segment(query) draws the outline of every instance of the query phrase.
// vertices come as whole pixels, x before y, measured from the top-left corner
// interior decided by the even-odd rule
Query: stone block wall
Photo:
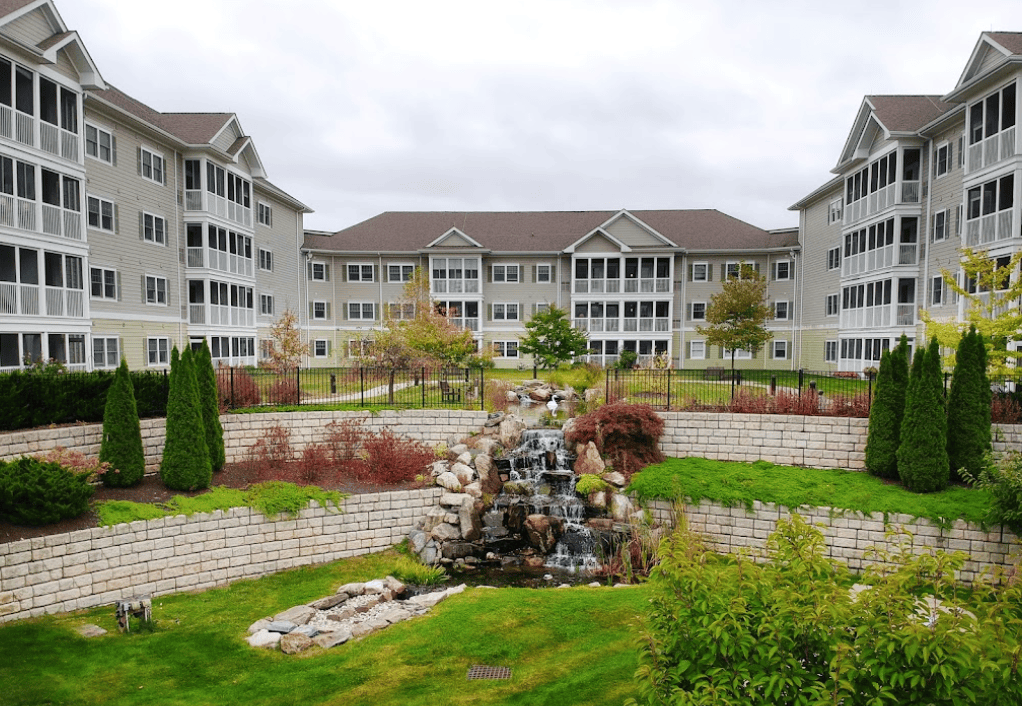
[[[971,583],[983,572],[998,568],[1010,570],[1018,559],[1017,537],[1006,529],[994,526],[987,530],[958,520],[945,530],[925,519],[916,519],[904,514],[889,515],[885,521],[883,514],[877,513],[867,516],[852,512],[841,514],[828,508],[801,507],[797,511],[809,523],[818,526],[827,541],[827,557],[843,562],[854,572],[861,572],[869,562],[863,558],[866,548],[874,546],[895,550],[897,542],[907,537],[888,538],[887,531],[902,527],[911,532],[911,548],[914,554],[931,549],[966,552],[970,557],[961,570],[958,579]],[[690,529],[705,537],[712,549],[722,553],[736,553],[743,550],[764,550],[768,536],[776,529],[777,520],[791,516],[787,507],[756,502],[751,511],[741,507],[728,507],[705,500],[698,504],[686,504],[682,507]],[[675,521],[675,510],[670,502],[654,501],[649,508],[655,520],[670,524]]]
[[[144,594],[156,595],[211,588],[244,578],[252,578],[303,565],[322,563],[383,550],[399,542],[439,499],[441,488],[426,489],[350,496],[339,511],[314,504],[295,519],[270,520],[257,511],[248,508],[138,522],[0,544],[0,622],[109,604],[123,598]]]

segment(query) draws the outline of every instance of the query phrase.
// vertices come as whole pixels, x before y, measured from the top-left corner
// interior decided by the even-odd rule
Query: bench
[[[725,380],[725,369],[722,367],[709,367],[704,370],[704,380]]]
[[[461,394],[460,390],[451,387],[447,381],[440,381],[439,385],[443,402],[461,402]]]

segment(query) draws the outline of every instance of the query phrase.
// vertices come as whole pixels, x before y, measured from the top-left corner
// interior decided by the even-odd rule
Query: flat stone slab
[[[291,633],[281,637],[280,642],[281,651],[286,654],[296,654],[309,649],[312,645],[312,639],[305,635],[297,633]]]
[[[290,634],[301,634],[306,636],[312,638],[319,634],[320,631],[316,628],[312,626],[308,625],[300,625],[293,630]]]
[[[316,609],[308,605],[299,605],[279,613],[274,616],[274,621],[292,622],[298,625],[303,625],[309,621],[316,613]]]
[[[282,637],[281,633],[273,632],[266,630],[261,630],[247,637],[248,644],[253,647],[264,648],[272,648],[278,645]]]
[[[297,624],[289,621],[273,621],[265,628],[271,632],[273,632],[284,634],[288,634],[298,626]]]
[[[323,633],[313,638],[313,643],[324,649],[328,649],[346,642],[352,638],[352,630],[345,628],[340,630]]]
[[[337,594],[320,599],[309,604],[310,607],[318,611],[330,609],[347,600],[349,597],[347,593],[339,593]]]
[[[101,636],[107,633],[108,631],[94,624],[85,624],[77,627],[75,629],[78,634],[84,637],[88,638]]]

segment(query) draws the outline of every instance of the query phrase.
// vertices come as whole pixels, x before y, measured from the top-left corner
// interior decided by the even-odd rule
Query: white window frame
[[[826,340],[824,347],[824,360],[828,363],[837,363],[838,361],[839,346],[837,340]]]
[[[313,353],[315,358],[325,358],[329,356],[329,340],[325,339],[315,339],[313,343]]]
[[[166,182],[166,162],[164,156],[160,153],[146,147],[140,147],[139,160],[139,167],[140,173],[143,178],[163,186]],[[147,166],[147,155],[149,159],[149,163]]]
[[[517,340],[501,340],[497,341],[493,341],[493,350],[495,358],[501,358],[516,359],[520,357]]]
[[[146,304],[154,306],[168,306],[169,302],[169,286],[168,279],[163,276],[144,274],[145,289],[144,294]],[[149,296],[152,291],[152,298]],[[161,292],[163,300],[161,302]]]
[[[169,354],[170,346],[168,337],[146,337],[146,355],[147,365],[151,367],[156,367],[167,366],[169,363]]]
[[[387,302],[387,314],[389,319],[394,320],[410,320],[415,318],[415,304],[407,302]]]
[[[492,321],[520,321],[521,308],[518,302],[495,302],[491,304]],[[514,317],[510,316],[510,308],[513,308]],[[500,307],[500,314],[498,317],[498,307]]]
[[[739,349],[735,351],[735,360],[751,360],[753,357],[751,351],[744,349]],[[722,351],[724,359],[729,359],[731,356],[731,350],[723,347]]]
[[[374,343],[373,339],[349,339],[348,342],[347,354],[348,358],[355,358],[366,354],[368,350]]]
[[[375,283],[375,266],[371,263],[354,262],[345,264],[346,281],[350,283]],[[358,277],[353,279],[352,276],[352,268],[357,268]],[[369,268],[369,275],[368,280],[365,276],[365,268]]]
[[[696,321],[706,321],[706,316],[707,302],[703,301],[692,301],[691,304],[691,320]],[[696,315],[696,305],[701,305],[702,309],[701,316]]]
[[[259,265],[259,269],[263,271],[273,271],[273,255],[272,251],[264,248],[258,248]]]
[[[829,205],[828,220],[828,224],[832,224],[840,222],[842,220],[843,212],[843,197],[839,197],[839,198],[832,200]]]
[[[321,300],[317,300],[312,302],[312,316],[313,320],[328,320],[328,302]]]
[[[696,360],[701,360],[706,359],[706,345],[704,340],[694,340],[689,342],[689,359]]]
[[[260,293],[260,315],[270,316],[274,316],[274,308],[273,293]]]
[[[947,304],[947,298],[948,288],[943,276],[936,276],[931,279],[930,294],[930,306],[942,306]]]
[[[774,281],[787,281],[791,280],[792,260],[779,260],[774,262]],[[783,278],[780,271],[783,265],[785,272]]]
[[[827,271],[838,270],[841,266],[841,247],[839,246],[828,249],[827,262]]]
[[[92,335],[92,357],[94,369],[112,369],[118,367],[120,363],[120,350],[119,337],[115,336],[97,335]],[[102,341],[102,362],[97,361],[96,348],[96,344]],[[109,361],[113,353],[113,362]]]
[[[117,270],[100,267],[90,266],[90,298],[94,299],[109,300],[118,300]],[[100,286],[102,291],[97,295],[93,290],[94,283],[92,275],[96,272],[101,272],[101,278]],[[113,295],[107,295],[107,289],[112,285],[113,289]]]
[[[772,343],[771,350],[772,358],[777,359],[788,359],[788,347],[789,341],[785,339],[775,339]],[[781,351],[781,355],[777,355],[779,350]]]
[[[327,269],[328,265],[324,262],[310,262],[311,279],[314,281],[328,281]]]
[[[163,246],[167,246],[167,222],[164,217],[148,212],[142,212],[142,239],[147,242]],[[161,224],[158,229],[157,223]],[[151,237],[148,236],[151,232]]]
[[[410,281],[414,272],[415,267],[414,263],[389,263],[386,265],[387,279],[387,283],[404,283]],[[391,268],[399,268],[398,273],[398,278],[394,278],[392,275]],[[409,268],[407,278],[405,275],[405,268]]]
[[[692,282],[709,282],[709,263],[704,261],[692,262]],[[699,276],[699,269],[702,268],[702,276]]]
[[[953,158],[952,153],[951,143],[947,141],[943,141],[934,147],[933,156],[933,170],[934,178],[938,179],[947,174],[951,171]],[[944,166],[943,170],[940,169],[941,159],[939,154],[943,151],[945,154],[943,160]]]
[[[89,228],[111,233],[115,232],[116,228],[116,206],[114,201],[101,197],[87,194],[86,199],[86,223]],[[104,204],[109,206],[109,210],[110,224],[109,228],[103,226],[104,215],[103,210]],[[93,212],[91,206],[94,201],[97,206],[97,224],[93,225],[91,221]]]
[[[552,283],[553,279],[552,272],[553,274],[552,266],[548,263],[536,265],[536,284],[548,283]]]
[[[257,222],[268,227],[272,227],[272,208],[269,204],[259,201],[257,204]]]
[[[84,130],[85,152],[86,156],[108,164],[114,164],[115,146],[115,141],[112,131],[86,121]],[[101,135],[106,135],[107,139],[107,150],[110,158],[101,157],[102,147]],[[89,130],[95,131],[96,135],[95,143],[96,147],[95,153],[90,151]]]
[[[840,310],[840,294],[835,293],[826,295],[825,304],[825,315],[829,317],[839,316]]]
[[[791,302],[784,300],[774,301],[774,319],[786,321],[791,320]],[[783,316],[782,313],[782,308],[783,310]]]
[[[371,301],[350,301],[346,303],[347,319],[354,321],[376,321],[376,303]],[[367,317],[365,309],[368,305],[371,311],[371,316]],[[353,307],[357,310],[357,316],[352,316]]]
[[[520,266],[516,264],[493,264],[491,267],[491,277],[493,283],[499,283],[516,284],[521,282],[521,273]],[[499,279],[498,272],[500,273]]]
[[[946,240],[949,236],[949,229],[950,209],[944,209],[934,212],[932,220],[932,242],[938,242]]]

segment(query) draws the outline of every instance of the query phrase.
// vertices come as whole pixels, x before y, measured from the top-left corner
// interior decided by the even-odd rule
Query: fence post
[[[484,369],[481,365],[479,368],[479,388],[480,410],[485,412],[485,384]]]
[[[874,376],[871,371],[868,376],[868,385],[867,408],[868,412],[871,408],[872,396],[872,392]]]
[[[169,401],[169,381],[168,372],[165,367],[162,372],[164,380],[164,389],[165,393],[164,402],[163,416],[166,416],[166,412],[167,404]]]
[[[230,369],[230,380],[231,400],[231,404],[232,408],[236,408],[236,402],[234,380],[234,369],[233,365]]]
[[[537,379],[538,377],[538,365],[534,359],[533,375],[533,379]]]
[[[770,379],[770,392],[771,396],[776,396],[777,379],[777,375],[772,375]]]
[[[422,407],[424,410],[426,407],[426,391],[425,372],[425,368],[423,365],[421,368],[421,378],[420,376],[421,386],[420,384],[421,389]]]
[[[301,406],[300,377],[300,368],[296,366],[296,398],[295,402],[296,406]]]
[[[671,370],[672,369],[668,368],[665,370],[666,374],[666,407],[667,411],[670,411],[671,407],[670,392],[671,394]]]
[[[798,396],[801,397],[804,383],[804,369],[800,368],[798,372]]]
[[[359,367],[360,379],[360,405],[363,409],[365,406],[365,400],[364,377],[364,367]]]

